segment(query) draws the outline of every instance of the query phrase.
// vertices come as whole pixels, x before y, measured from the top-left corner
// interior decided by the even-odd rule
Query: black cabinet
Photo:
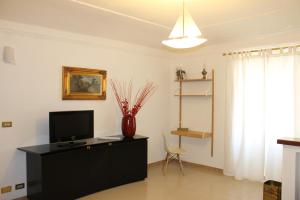
[[[147,176],[147,166],[145,167],[144,165],[138,164],[134,164],[138,161],[141,163],[147,163],[147,156],[142,152],[147,152],[147,141],[145,140],[143,141],[135,141],[130,144],[131,148],[127,148],[126,145],[118,144],[117,144],[113,146],[111,154],[112,158],[119,158],[117,159],[113,159],[112,162],[111,169],[114,173],[111,174],[111,180],[115,185],[119,185],[127,183],[129,181],[131,182],[139,180],[139,177],[143,177]],[[134,149],[139,149],[139,151],[135,151]],[[130,155],[135,155],[133,156]]]
[[[33,200],[39,199],[46,200],[69,200],[73,199],[119,185],[141,180],[147,178],[147,137],[136,136],[132,139],[124,139],[120,141],[106,141],[95,139],[86,140],[86,144],[74,147],[68,147],[60,148],[55,144],[42,145],[30,147],[18,148],[26,152],[27,160],[27,196]]]

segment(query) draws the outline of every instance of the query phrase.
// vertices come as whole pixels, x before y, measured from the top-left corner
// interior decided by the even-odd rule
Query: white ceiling
[[[160,41],[167,38],[171,29],[180,13],[182,4],[182,0],[79,0],[87,5],[75,3],[74,0],[0,0],[0,18],[2,19],[43,26],[51,28],[96,36],[138,44],[156,48],[162,48]],[[186,5],[198,26],[203,34],[208,40],[207,45],[233,41],[246,38],[255,37],[263,35],[283,34],[300,30],[300,0],[185,0]]]

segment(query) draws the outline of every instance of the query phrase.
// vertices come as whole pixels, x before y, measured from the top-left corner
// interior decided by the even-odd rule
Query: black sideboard
[[[121,140],[114,140],[100,139],[96,138],[83,140],[78,144],[63,145],[53,144],[49,144],[26,147],[18,148],[20,150],[26,152],[27,180],[27,195],[30,200],[69,200],[74,199],[112,187],[145,179],[147,176],[147,137],[136,135],[131,139],[127,139],[120,136]]]

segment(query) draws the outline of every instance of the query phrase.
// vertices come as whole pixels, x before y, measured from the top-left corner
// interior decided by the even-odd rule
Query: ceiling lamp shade
[[[201,32],[192,18],[192,17],[189,13],[185,8],[184,3],[183,6],[183,10],[182,15],[180,15],[169,36],[169,40],[163,40],[162,43],[163,44],[169,47],[174,48],[182,49],[187,48],[191,48],[202,44],[208,40],[199,36],[203,35],[202,34]]]

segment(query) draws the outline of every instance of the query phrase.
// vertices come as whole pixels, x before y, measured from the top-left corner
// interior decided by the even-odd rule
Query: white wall
[[[62,74],[62,65],[94,68],[107,70],[108,79],[133,80],[134,85],[137,89],[148,80],[153,81],[158,88],[155,93],[137,115],[137,133],[149,137],[149,163],[162,160],[163,156],[163,150],[161,142],[161,133],[167,131],[168,109],[168,101],[166,97],[169,92],[169,75],[167,54],[160,51],[144,47],[108,40],[67,33],[38,27],[12,23],[0,20],[0,50],[2,55],[3,46],[11,46],[15,48],[17,65],[6,64],[0,59],[0,89],[1,93],[0,104],[0,121],[13,121],[13,128],[0,128],[0,186],[13,185],[19,183],[26,182],[25,153],[18,151],[17,147],[48,143],[48,111],[92,109],[95,111],[95,137],[102,135],[121,134],[120,129],[121,115],[109,85],[107,92],[107,101],[63,101],[61,96]],[[10,199],[26,195],[26,189],[0,195],[0,199]]]
[[[210,54],[204,55],[200,54],[196,56],[185,55],[172,61],[171,67],[172,66],[170,79],[171,85],[171,89],[170,100],[171,104],[170,115],[170,129],[175,130],[178,126],[178,111],[179,107],[178,102],[178,97],[174,97],[174,94],[178,93],[179,83],[174,82],[176,69],[180,64],[186,72],[189,78],[202,78],[202,73],[203,65],[206,64],[206,70],[209,72],[207,76],[211,76],[211,70],[215,69],[215,111],[214,126],[215,130],[214,149],[214,155],[212,158],[210,153],[211,143],[211,139],[202,139],[182,137],[182,146],[186,151],[183,157],[183,160],[204,165],[220,168],[223,169],[224,134],[223,136],[224,122],[225,96],[225,68],[223,60],[224,58],[220,55]],[[183,110],[182,119],[182,127],[187,127],[192,130],[211,132],[211,105],[212,99],[209,97],[183,97],[182,112]],[[189,82],[184,84],[183,90],[188,93],[199,93],[209,91],[211,91],[211,82]],[[174,145],[178,140],[174,139]]]
[[[295,136],[298,138],[300,138],[300,55],[298,55],[297,57],[296,55],[295,62],[296,66],[295,71],[295,76],[294,76],[296,88],[295,86],[295,92],[296,96],[295,101]],[[300,169],[300,165],[298,165],[299,167]]]

